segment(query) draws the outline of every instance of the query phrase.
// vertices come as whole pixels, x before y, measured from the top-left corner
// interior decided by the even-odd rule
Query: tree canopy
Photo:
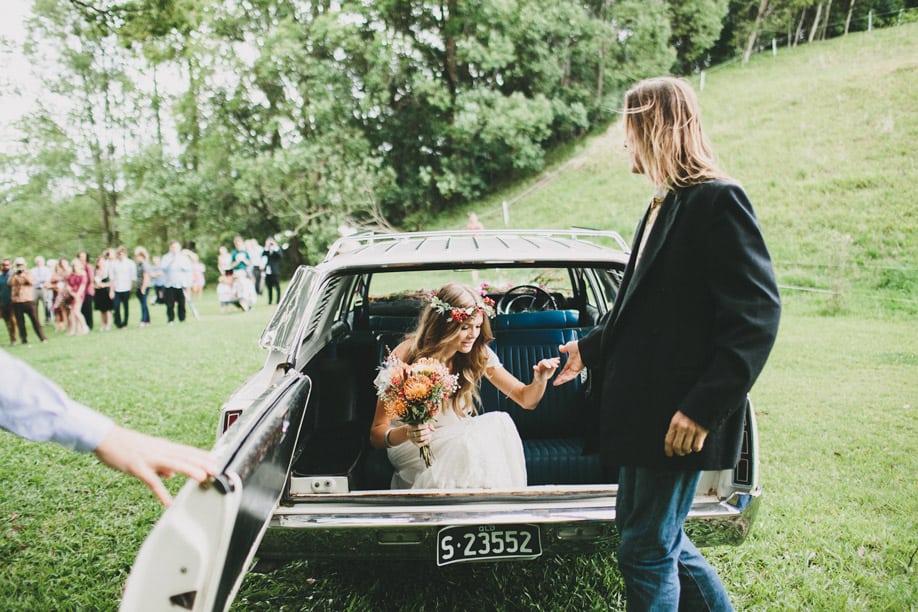
[[[94,251],[118,242],[144,243],[155,249],[176,238],[209,254],[235,234],[260,237],[282,235],[293,248],[293,261],[316,260],[342,224],[370,227],[422,227],[427,216],[478,197],[543,167],[547,151],[609,124],[625,88],[639,78],[666,73],[686,74],[740,55],[752,42],[783,35],[793,45],[811,28],[822,25],[822,36],[836,34],[845,19],[861,29],[860,15],[875,8],[884,20],[906,4],[900,0],[666,0],[439,0],[316,0],[125,0],[101,2],[35,0],[26,49],[48,93],[20,123],[18,149],[3,154],[4,181],[0,186],[0,221],[6,228],[3,247],[26,244],[48,252]],[[49,219],[39,232],[27,219]]]

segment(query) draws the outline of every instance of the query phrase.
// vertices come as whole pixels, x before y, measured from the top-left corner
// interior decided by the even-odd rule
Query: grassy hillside
[[[918,219],[912,191],[918,153],[918,23],[860,34],[755,57],[748,65],[732,64],[708,72],[700,95],[704,122],[723,166],[747,188],[763,225],[788,305],[815,312],[913,315],[918,311]],[[617,230],[630,240],[650,191],[645,178],[629,174],[618,122],[541,175],[438,221],[437,227],[462,227],[467,210],[475,210],[488,228],[503,227],[502,201],[509,202],[510,228],[539,227],[565,228],[574,225]],[[691,80],[700,89],[700,77]]]

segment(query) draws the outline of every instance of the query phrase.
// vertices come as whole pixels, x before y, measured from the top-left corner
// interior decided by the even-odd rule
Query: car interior
[[[335,316],[333,335],[304,371],[313,380],[313,390],[293,466],[293,490],[302,494],[389,490],[392,472],[385,450],[369,447],[369,430],[377,402],[372,381],[389,351],[414,329],[427,289],[455,279],[477,287],[496,303],[497,315],[490,321],[495,338],[491,345],[505,368],[526,383],[531,377],[532,365],[544,358],[558,355],[558,346],[587,334],[610,308],[621,276],[618,270],[580,268],[532,269],[494,269],[358,274],[343,278],[337,292],[341,296],[328,316]],[[539,406],[533,411],[523,410],[483,379],[479,412],[502,410],[511,415],[523,440],[529,486],[602,484],[611,481],[603,475],[594,441],[588,377],[584,375],[560,387],[549,386]]]

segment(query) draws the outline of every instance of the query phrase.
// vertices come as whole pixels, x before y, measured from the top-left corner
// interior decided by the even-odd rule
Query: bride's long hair
[[[458,374],[459,386],[458,390],[451,399],[451,408],[459,412],[459,407],[468,407],[477,412],[477,406],[480,401],[479,382],[487,367],[488,357],[486,347],[494,339],[488,316],[481,310],[484,305],[481,297],[471,288],[463,284],[451,282],[444,285],[435,293],[436,297],[453,308],[465,309],[470,307],[478,309],[482,317],[481,331],[470,352],[466,354],[459,352],[448,354],[450,345],[454,342],[461,331],[463,324],[453,319],[448,312],[444,313],[428,305],[423,308],[416,331],[409,337],[410,341],[406,362],[411,363],[421,358],[434,358],[443,361],[452,358],[452,372]]]

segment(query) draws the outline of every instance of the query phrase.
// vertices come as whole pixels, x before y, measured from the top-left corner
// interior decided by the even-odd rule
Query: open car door
[[[203,485],[190,481],[181,489],[172,506],[165,511],[141,547],[125,586],[120,610],[224,610],[229,607],[258,546],[286,483],[311,390],[311,380],[292,369],[282,380],[269,388],[218,442],[214,450],[220,470],[211,485]]]

